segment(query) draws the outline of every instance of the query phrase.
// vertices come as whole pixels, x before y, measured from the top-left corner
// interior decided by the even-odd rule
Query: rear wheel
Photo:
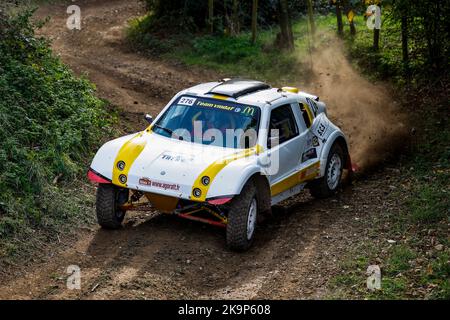
[[[325,198],[330,196],[334,194],[337,190],[340,185],[341,181],[342,174],[344,166],[344,153],[342,147],[338,144],[334,144],[331,149],[328,156],[325,172],[325,176],[313,181],[309,184],[310,194],[316,198]]]
[[[253,182],[249,182],[242,191],[241,194],[234,198],[228,214],[228,222],[226,232],[228,248],[238,251],[243,251],[248,249],[252,244],[257,223],[257,217],[259,209],[258,207],[257,188]]]
[[[96,208],[97,220],[99,224],[102,228],[109,229],[116,229],[120,228],[124,219],[126,212],[119,207],[124,204],[128,201],[129,194],[129,190],[120,188],[111,184],[99,184],[97,191]]]

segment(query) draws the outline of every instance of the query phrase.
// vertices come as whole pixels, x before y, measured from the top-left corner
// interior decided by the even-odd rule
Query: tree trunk
[[[373,45],[373,49],[376,51],[380,50],[379,49],[380,35],[380,29],[375,28],[374,30]],[[381,3],[377,5],[380,7],[381,10]]]
[[[232,35],[236,35],[239,34],[240,30],[239,17],[239,0],[233,0],[232,11],[232,19],[231,17],[232,22],[231,33]]]
[[[409,63],[408,42],[408,19],[407,15],[404,11],[402,14],[401,21],[401,31],[402,51],[402,58],[404,71],[406,76],[409,77]]]
[[[208,0],[208,22],[210,30],[210,33],[213,34],[214,32],[214,20],[213,22],[214,14],[214,0]]]
[[[280,33],[280,37],[277,41],[280,48],[283,48],[291,51],[294,50],[294,42],[291,22],[289,16],[287,0],[279,0],[279,13]]]
[[[311,29],[311,34],[314,35],[316,31],[316,28],[313,13],[313,7],[312,0],[307,0],[308,10],[309,21]]]
[[[257,35],[257,27],[258,9],[258,0],[253,0],[252,11],[252,43],[255,44]]]
[[[355,36],[356,34],[356,28],[353,20],[351,21],[350,22],[350,32],[351,36]]]
[[[373,45],[373,49],[377,51],[379,50],[379,45],[380,33],[380,29],[374,29]]]
[[[343,36],[343,22],[342,17],[341,2],[342,1],[338,0],[336,1],[335,2],[336,11],[337,23],[338,35],[341,36]]]

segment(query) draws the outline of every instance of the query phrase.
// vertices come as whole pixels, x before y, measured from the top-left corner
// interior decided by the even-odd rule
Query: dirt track
[[[110,232],[97,228],[81,231],[74,245],[58,251],[46,258],[46,262],[29,268],[21,277],[8,279],[0,284],[0,298],[55,298],[107,299],[115,298],[138,299],[231,298],[242,299],[265,298],[283,299],[324,298],[330,294],[327,288],[328,282],[339,270],[339,261],[349,248],[369,239],[364,222],[366,216],[378,214],[394,205],[384,200],[383,185],[389,177],[382,173],[367,180],[358,182],[334,198],[324,201],[315,201],[308,195],[301,196],[288,206],[276,208],[274,217],[260,225],[253,248],[248,253],[238,254],[226,250],[223,230],[179,220],[169,216],[134,214],[128,217],[123,230]],[[100,96],[121,107],[124,125],[139,131],[144,125],[141,115],[146,112],[156,115],[170,97],[179,90],[195,83],[218,78],[217,74],[151,60],[129,51],[122,43],[124,28],[128,19],[144,13],[138,1],[107,0],[76,1],[83,11],[82,31],[70,32],[65,27],[67,5],[51,5],[41,8],[37,13],[40,17],[51,16],[51,21],[41,32],[52,38],[55,51],[78,73],[85,73],[97,85]],[[82,289],[71,291],[66,288],[66,267],[77,264],[81,269]]]

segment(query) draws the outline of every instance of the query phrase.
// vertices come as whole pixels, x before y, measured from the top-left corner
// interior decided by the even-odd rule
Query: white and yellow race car
[[[225,227],[228,247],[237,250],[246,250],[252,244],[258,215],[271,212],[272,206],[297,194],[307,187],[313,196],[321,198],[335,194],[341,182],[344,169],[352,171],[347,141],[342,131],[327,118],[326,107],[317,97],[290,87],[278,89],[258,81],[238,79],[225,79],[221,81],[201,84],[178,93],[154,120],[147,114],[146,118],[150,125],[144,131],[113,140],[103,145],[97,153],[87,174],[91,182],[98,183],[96,211],[99,224],[106,229],[120,228],[127,211],[154,209],[186,218]]]

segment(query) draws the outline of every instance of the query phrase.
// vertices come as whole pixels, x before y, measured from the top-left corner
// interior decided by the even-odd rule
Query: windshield
[[[255,146],[257,139],[257,134],[260,118],[260,109],[255,106],[244,105],[233,102],[208,98],[202,98],[187,96],[182,96],[174,102],[157,122],[153,125],[152,130],[158,134],[175,139],[208,145],[213,145],[231,148],[249,148]]]

